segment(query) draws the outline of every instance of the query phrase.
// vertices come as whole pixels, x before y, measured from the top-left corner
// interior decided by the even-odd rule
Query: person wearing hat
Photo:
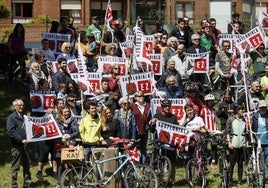
[[[86,35],[89,36],[90,34],[94,34],[95,38],[96,41],[99,46],[100,44],[100,43],[102,35],[102,30],[99,24],[99,17],[97,16],[93,16],[91,19],[91,26],[90,24],[86,31]]]
[[[255,132],[263,132],[268,131],[268,117],[267,102],[264,100],[260,100],[258,104],[258,111],[253,113],[252,124],[252,130]],[[261,145],[263,149],[264,153],[264,160],[266,163],[266,185],[268,182],[267,180],[268,176],[268,135],[266,132],[261,138]]]
[[[120,30],[120,21],[118,20],[113,20],[112,22],[112,26],[113,30],[108,31],[104,34],[102,46],[105,47],[110,44],[113,43],[117,44],[118,47],[120,42],[121,43],[125,41],[125,37],[124,33]],[[122,52],[119,48],[116,55],[120,57],[122,56]]]
[[[206,48],[206,49],[209,53],[209,75],[210,75],[212,79],[213,74],[214,76],[215,68],[215,57],[217,52],[218,47],[213,38],[213,36],[211,36],[211,27],[209,23],[204,23],[202,26],[204,32],[200,37],[200,45]]]
[[[167,123],[173,124],[175,125],[179,125],[177,117],[173,114],[171,112],[171,101],[167,99],[164,99],[160,101],[161,107],[160,109],[154,116],[149,123],[151,126],[152,124],[153,129],[150,130],[153,131],[155,130],[155,125],[157,120],[160,121]],[[169,146],[168,145],[163,148],[163,154],[167,156],[170,160],[171,162],[171,182],[173,188],[175,185],[175,176],[176,168],[175,170],[176,164],[176,151],[175,147]],[[162,139],[159,133],[159,138],[160,140],[163,139],[163,137]],[[166,141],[168,140],[164,140],[162,141]],[[157,135],[156,136],[157,138]]]

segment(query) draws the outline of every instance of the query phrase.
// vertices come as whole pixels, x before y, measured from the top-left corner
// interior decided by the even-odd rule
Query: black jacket
[[[22,140],[26,139],[26,133],[24,121],[24,118],[19,116],[17,112],[15,111],[9,115],[6,120],[6,123],[7,133],[11,140],[11,145],[22,145]]]

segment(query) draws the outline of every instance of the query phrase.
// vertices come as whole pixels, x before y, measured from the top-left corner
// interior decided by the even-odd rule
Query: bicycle
[[[207,184],[206,179],[206,170],[207,172],[206,165],[206,157],[204,156],[205,152],[205,149],[207,144],[210,139],[206,137],[198,141],[196,141],[195,146],[194,152],[193,154],[193,158],[188,161],[186,165],[186,179],[187,183],[190,188],[200,187],[202,188],[206,188]]]
[[[146,158],[144,163],[149,165],[149,166],[153,168],[157,175],[159,180],[159,185],[164,188],[167,187],[168,183],[170,182],[171,174],[171,168],[172,168],[170,159],[167,156],[163,155],[163,150],[165,146],[169,147],[173,147],[175,149],[172,145],[165,141],[162,141],[158,139],[154,139],[150,144],[148,144],[153,146],[153,150],[152,153],[149,153]]]
[[[69,168],[64,171],[61,177],[60,184],[60,188],[69,187],[103,187],[107,186],[112,179],[118,174],[122,176],[123,182],[124,187],[129,188],[143,187],[158,188],[158,179],[156,174],[152,168],[146,165],[132,162],[131,157],[128,153],[129,148],[133,146],[134,142],[132,141],[127,142],[123,143],[123,147],[126,153],[121,155],[103,160],[97,160],[94,151],[92,150],[93,161],[91,165],[83,161],[80,165],[69,164]],[[106,178],[101,168],[101,165],[111,161],[115,161],[119,162],[119,166],[110,176]],[[122,144],[119,144],[115,147],[122,147]]]
[[[219,158],[218,161],[220,178],[222,179],[221,184],[222,187],[224,188],[228,188],[229,186],[229,175],[228,170],[229,172],[229,164],[227,158],[227,154],[228,144],[225,131],[212,131],[210,134],[217,144],[217,150]]]
[[[264,158],[264,154],[263,150],[261,146],[261,139],[264,134],[268,133],[268,131],[262,132],[256,132],[250,131],[249,133],[251,136],[251,133],[255,136],[257,140],[257,144],[256,149],[254,145],[252,147],[252,152],[249,158],[249,160],[246,167],[246,172],[247,182],[250,187],[255,187],[264,188],[265,186],[265,168],[266,164]]]

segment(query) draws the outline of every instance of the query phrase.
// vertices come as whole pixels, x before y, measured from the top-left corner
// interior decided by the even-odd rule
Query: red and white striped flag
[[[112,10],[110,0],[109,0],[107,6],[105,17],[105,23],[107,27],[107,28],[110,32],[112,29],[110,25],[110,23],[113,19]]]

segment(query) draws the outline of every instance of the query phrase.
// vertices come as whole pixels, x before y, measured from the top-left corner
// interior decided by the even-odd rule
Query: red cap
[[[117,20],[113,20],[112,23],[112,25],[119,25],[121,23]]]

